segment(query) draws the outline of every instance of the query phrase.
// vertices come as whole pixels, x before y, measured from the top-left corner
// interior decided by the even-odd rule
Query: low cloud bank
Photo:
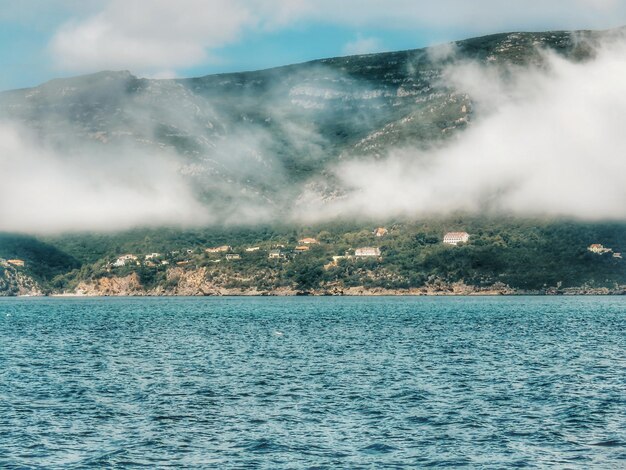
[[[312,81],[295,79],[284,90],[281,84],[269,92],[269,109],[256,109],[259,119],[222,119],[209,100],[202,109],[195,106],[195,95],[177,83],[153,83],[156,93],[136,96],[130,104],[124,94],[114,95],[136,135],[126,143],[87,146],[77,136],[76,123],[52,120],[36,134],[10,122],[0,122],[0,230],[37,233],[73,231],[115,231],[141,226],[193,226],[223,223],[313,222],[345,217],[371,218],[441,216],[459,211],[477,214],[531,216],[557,216],[595,220],[605,219],[626,220],[626,40],[614,40],[598,48],[593,59],[574,63],[547,51],[541,65],[506,67],[454,59],[457,48],[442,46],[430,51],[431,60],[450,63],[439,86],[444,93],[467,94],[472,101],[463,112],[470,125],[429,151],[406,146],[389,149],[381,158],[355,157],[321,169],[333,148],[316,125],[304,118],[304,110],[326,103],[320,96],[344,96]],[[174,136],[197,137],[198,155],[177,154],[172,146],[156,145],[156,124]],[[310,160],[317,176],[310,180],[294,180],[288,170],[289,159],[278,153],[286,148]],[[347,130],[368,116],[342,113],[342,123]],[[322,71],[332,84],[343,83],[336,72]],[[335,111],[322,109],[319,115],[335,124]],[[256,96],[241,96],[239,105],[257,103]],[[365,84],[351,84],[351,91],[370,93]],[[118,103],[108,94],[97,102]],[[50,134],[55,134],[56,145],[48,144]],[[324,193],[335,198],[320,198],[320,187]]]
[[[593,60],[581,63],[571,62],[548,52],[543,66],[527,68],[498,68],[470,62],[458,62],[447,70],[445,84],[470,95],[475,115],[469,128],[442,148],[422,153],[409,148],[391,150],[385,159],[374,161],[351,161],[335,167],[333,173],[349,191],[343,198],[300,213],[300,217],[316,220],[353,214],[370,217],[441,215],[457,211],[528,216],[544,215],[591,219],[626,219],[626,79],[626,41],[616,41],[601,47]]]
[[[80,154],[63,155],[37,142],[35,135],[12,124],[0,122],[0,231],[13,231],[37,233],[82,230],[114,231],[140,226],[185,225],[211,222],[207,211],[195,198],[188,184],[178,173],[176,164],[164,155],[120,154],[107,154],[99,163]]]

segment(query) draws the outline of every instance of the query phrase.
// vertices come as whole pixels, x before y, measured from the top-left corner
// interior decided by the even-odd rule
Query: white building
[[[601,244],[592,244],[586,249],[591,252],[597,254],[602,254],[612,252],[612,249],[605,247]]]
[[[451,245],[455,246],[460,243],[465,243],[469,241],[470,235],[466,232],[449,232],[444,235],[443,242],[445,244]]]
[[[208,253],[218,253],[231,251],[231,246],[225,245],[223,246],[222,246],[204,249]]]
[[[25,265],[25,261],[20,259],[9,259],[5,261],[10,265],[17,267],[24,267]]]
[[[360,248],[355,249],[355,256],[358,257],[377,257],[381,256],[381,253],[380,248],[376,247],[364,247]]]
[[[157,258],[161,256],[161,254],[159,253],[152,253],[145,255],[145,260],[149,260]]]
[[[270,259],[279,259],[285,257],[279,249],[275,249],[270,251],[268,257]]]
[[[249,247],[244,250],[247,252],[252,252],[259,251],[260,249],[260,247],[256,246],[254,247]]]
[[[117,258],[117,260],[112,263],[112,266],[117,267],[122,267],[128,264],[138,264],[138,257],[132,254],[127,254],[121,256]]]

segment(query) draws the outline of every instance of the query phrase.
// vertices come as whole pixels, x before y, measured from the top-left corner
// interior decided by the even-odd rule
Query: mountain
[[[217,212],[231,210],[230,202],[259,202],[270,207],[281,208],[289,201],[298,200],[304,189],[317,191],[321,197],[334,197],[342,192],[326,171],[335,163],[353,158],[381,158],[390,147],[407,146],[429,148],[449,139],[476,119],[472,96],[447,84],[442,78],[445,68],[454,62],[468,59],[493,65],[540,63],[543,59],[538,49],[549,49],[574,60],[584,60],[593,53],[587,45],[612,32],[583,32],[507,33],[460,41],[448,45],[415,50],[327,59],[254,72],[223,74],[187,79],[158,80],[138,78],[127,72],[102,72],[85,76],[53,80],[37,87],[0,93],[0,118],[16,122],[34,131],[37,138],[69,159],[107,161],[112,155],[165,154],[175,159],[179,171],[193,186],[196,193]]]
[[[346,191],[334,170],[338,164],[383,160],[392,149],[433,149],[448,143],[482,118],[480,100],[448,78],[452,66],[471,62],[505,74],[546,65],[546,49],[575,62],[593,58],[598,42],[624,30],[500,34],[424,49],[328,59],[255,72],[224,74],[186,79],[158,80],[138,78],[127,72],[105,72],[73,78],[53,80],[38,87],[0,93],[0,120],[28,130],[27,136],[44,151],[19,169],[23,178],[54,169],[53,177],[46,174],[26,185],[19,179],[0,201],[0,208],[16,218],[47,195],[47,185],[57,178],[57,192],[85,177],[84,185],[105,186],[115,179],[127,182],[108,191],[96,186],[90,196],[103,199],[121,193],[108,217],[119,217],[120,204],[128,204],[128,187],[145,185],[163,159],[173,163],[174,178],[182,178],[205,207],[224,221],[237,221],[236,211],[247,206],[249,214],[270,209],[272,216],[263,220],[264,225],[220,224],[190,228],[152,226],[108,233],[75,232],[83,228],[78,219],[73,233],[34,237],[0,233],[0,295],[49,294],[120,295],[325,294],[626,293],[626,272],[622,255],[626,250],[626,225],[622,222],[592,222],[504,216],[487,212],[471,215],[453,212],[414,219],[386,214],[373,221],[358,214],[311,223],[288,218],[288,207],[305,203],[304,195],[339,201]],[[467,230],[470,240],[456,247],[442,242],[444,233]],[[43,227],[66,209],[62,204],[57,214],[49,204],[39,214]],[[79,202],[97,217],[100,199]],[[159,202],[166,204],[177,185],[170,185]],[[29,156],[16,152],[9,161]],[[48,165],[50,159],[64,162],[61,166]],[[361,257],[362,251],[376,254],[372,257]],[[35,197],[23,201],[29,190]],[[407,158],[422,158],[415,151]],[[302,242],[313,237],[320,243]]]

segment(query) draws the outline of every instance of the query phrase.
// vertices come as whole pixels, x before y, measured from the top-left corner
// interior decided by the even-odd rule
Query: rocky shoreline
[[[431,291],[427,289],[392,289],[353,287],[342,291],[328,290],[317,290],[307,291],[285,288],[270,290],[264,290],[248,289],[244,290],[234,289],[219,289],[212,292],[182,293],[173,293],[169,292],[157,293],[152,291],[120,292],[116,293],[106,292],[63,292],[59,293],[23,292],[16,294],[8,294],[0,293],[0,297],[44,297],[54,298],[125,297],[255,297],[293,297],[300,296],[323,297],[429,297],[445,297],[464,296],[468,297],[523,296],[619,296],[626,295],[626,289],[590,288],[572,288],[564,290],[529,291],[515,290],[504,292],[493,290],[476,290],[468,293],[453,291]]]
[[[269,289],[228,287],[209,281],[203,269],[191,270],[174,268],[169,271],[166,284],[151,288],[146,288],[141,284],[139,276],[135,273],[122,277],[105,277],[87,282],[83,281],[74,289],[70,291],[45,293],[38,284],[31,279],[22,278],[13,291],[0,292],[6,296],[93,297],[149,297],[202,296],[378,296],[510,296],[533,295],[626,295],[626,286],[617,286],[613,288],[584,286],[567,288],[550,287],[537,291],[515,289],[500,283],[482,287],[468,285],[462,282],[453,283],[435,282],[419,288],[398,289],[374,288],[362,286],[348,287],[337,285],[327,285],[316,289],[304,290],[293,287],[278,287]]]
[[[124,277],[102,278],[90,283],[80,283],[72,294],[80,296],[473,296],[480,295],[487,296],[512,295],[626,295],[626,286],[620,286],[614,289],[604,288],[594,288],[585,286],[577,288],[548,288],[543,291],[526,291],[515,289],[500,283],[484,287],[471,286],[462,282],[452,283],[437,282],[419,288],[399,289],[371,288],[363,286],[347,287],[336,285],[329,285],[316,289],[304,290],[293,287],[278,287],[270,289],[248,288],[232,288],[217,284],[208,280],[204,269],[190,270],[175,268],[168,271],[168,285],[146,290],[141,284],[139,278],[135,273]]]
[[[495,286],[479,288],[459,283],[447,285],[427,286],[421,288],[399,289],[371,288],[360,286],[341,289],[337,287],[307,290],[301,290],[294,288],[283,287],[267,290],[260,290],[256,288],[243,289],[212,286],[198,289],[191,289],[187,287],[170,289],[159,288],[147,290],[138,287],[129,289],[117,289],[118,285],[113,284],[103,288],[80,288],[74,292],[54,294],[52,296],[98,297],[105,296],[153,297],[212,296],[267,297],[312,296],[338,296],[357,297],[396,296],[400,297],[419,296],[487,296],[564,295],[568,296],[581,295],[626,295],[626,285],[616,289],[583,287],[562,289],[547,289],[543,291],[529,291],[513,289],[507,286]]]

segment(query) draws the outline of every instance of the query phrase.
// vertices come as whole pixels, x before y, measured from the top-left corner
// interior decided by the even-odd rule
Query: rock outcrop
[[[2,267],[0,270],[0,296],[42,296],[44,293],[40,285],[31,277],[21,272],[17,269],[12,267]]]
[[[147,295],[141,284],[139,277],[136,272],[124,277],[103,277],[91,282],[81,282],[76,288],[73,294],[83,296],[126,296]]]
[[[345,288],[335,283],[309,290],[303,290],[287,286],[279,286],[269,289],[228,287],[223,280],[211,280],[207,268],[189,269],[174,267],[167,271],[165,282],[153,288],[143,286],[138,275],[134,273],[124,277],[105,277],[89,282],[81,282],[73,292],[67,292],[63,295],[94,296],[294,296],[301,295],[324,296],[463,296],[482,295],[486,296],[507,295],[626,295],[626,286],[616,286],[612,288],[596,288],[585,286],[574,288],[550,288],[540,291],[521,291],[500,283],[482,287],[468,285],[462,282],[450,283],[436,281],[419,288],[393,289],[359,286]]]

